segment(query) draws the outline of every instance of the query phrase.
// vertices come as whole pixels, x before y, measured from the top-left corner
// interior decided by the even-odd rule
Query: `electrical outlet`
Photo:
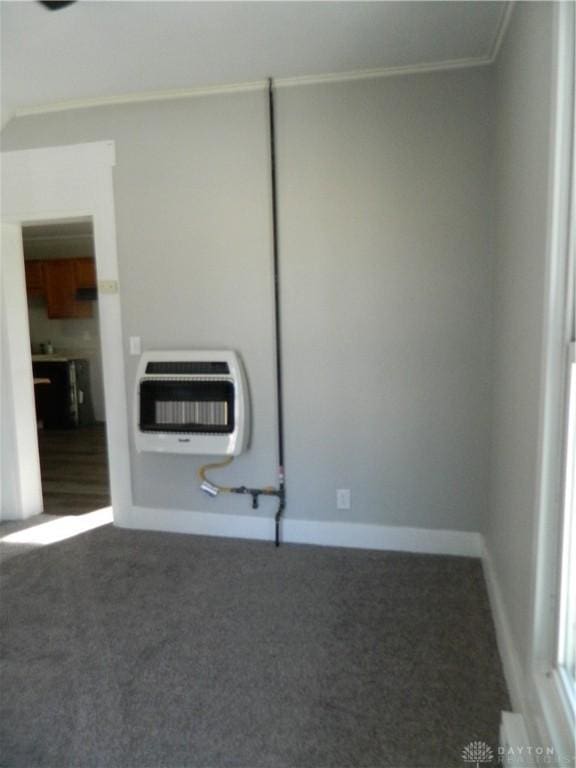
[[[350,489],[337,489],[336,494],[336,503],[337,509],[341,509],[343,510],[351,508],[351,493]]]

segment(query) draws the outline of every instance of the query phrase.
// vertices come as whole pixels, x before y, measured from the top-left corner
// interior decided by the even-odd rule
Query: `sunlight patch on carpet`
[[[48,522],[6,535],[0,539],[1,543],[36,546],[43,546],[60,542],[113,522],[113,512],[112,507],[106,507],[84,515],[60,517]]]

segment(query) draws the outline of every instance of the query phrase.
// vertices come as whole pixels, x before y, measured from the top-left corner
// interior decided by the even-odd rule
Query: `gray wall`
[[[514,638],[522,663],[527,664],[534,582],[535,520],[541,360],[545,277],[548,163],[550,147],[550,111],[553,4],[518,3],[493,76],[496,102],[494,167],[495,195],[494,209],[496,270],[495,292],[494,378],[491,503],[486,535]]]
[[[477,530],[486,508],[487,448],[491,268],[488,256],[488,132],[487,71],[477,70],[285,90],[280,98],[279,161],[282,208],[282,268],[286,313],[286,393],[289,410],[287,438],[289,475],[297,506],[291,512],[305,518],[332,518],[398,525]],[[334,513],[334,488],[351,487],[353,511]]]
[[[288,515],[295,518],[326,519],[479,531],[487,506],[492,258],[489,254],[489,70],[481,68],[424,75],[284,89],[278,92],[278,152],[282,302],[285,348]],[[18,119],[4,130],[4,150],[114,138],[118,150],[115,180],[124,335],[142,335],[144,348],[238,348],[246,363],[254,406],[252,448],[217,478],[250,484],[275,482],[276,453],[270,215],[266,101],[263,91],[176,101],[72,111]],[[184,457],[143,455],[132,457],[135,498],[143,505],[252,514],[246,499],[205,499],[196,489],[194,471],[201,461]],[[335,510],[335,488],[352,488],[352,510]],[[130,408],[137,359],[126,356]],[[274,505],[265,501],[259,514],[269,515]]]

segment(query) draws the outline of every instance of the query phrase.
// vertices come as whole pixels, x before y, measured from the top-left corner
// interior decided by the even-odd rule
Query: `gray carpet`
[[[474,739],[496,745],[500,709],[509,707],[480,565],[478,560],[286,545],[277,550],[269,544],[120,530],[107,526],[64,542],[22,553],[2,562],[2,643],[0,764],[6,768],[224,768],[363,768],[462,767],[461,748]]]

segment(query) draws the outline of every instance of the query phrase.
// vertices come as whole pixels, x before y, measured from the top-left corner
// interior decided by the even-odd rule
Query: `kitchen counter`
[[[41,354],[32,354],[32,362],[68,362],[74,360],[83,360],[90,356],[90,351],[80,351],[72,353],[63,353]]]

